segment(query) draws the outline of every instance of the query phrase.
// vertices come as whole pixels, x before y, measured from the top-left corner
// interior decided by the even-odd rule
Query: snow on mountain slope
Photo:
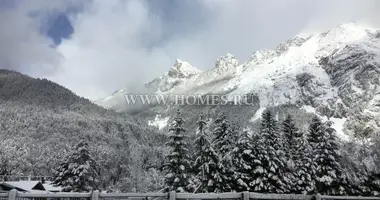
[[[239,62],[233,55],[228,53],[224,56],[218,58],[216,61],[215,67],[199,75],[195,81],[197,85],[200,85],[205,84],[211,82],[215,80],[222,79],[222,78],[235,76],[238,72],[237,67],[239,63]]]
[[[276,51],[269,49],[264,49],[266,50],[261,50],[254,52],[251,56],[246,62],[244,65],[245,66],[247,66],[255,64],[255,65],[262,64],[267,61],[272,61],[274,57],[278,56],[277,55]]]
[[[201,72],[186,62],[178,61],[167,73],[145,85],[152,93],[161,93],[172,94],[180,92],[198,94],[221,93],[231,95],[244,95],[250,93],[256,94],[261,108],[265,108],[287,104],[312,107],[322,116],[341,120],[334,120],[339,123],[340,129],[347,128],[353,130],[358,117],[362,117],[359,123],[374,127],[379,127],[380,95],[379,84],[380,48],[380,35],[378,30],[366,28],[354,23],[349,23],[334,28],[324,33],[313,35],[306,35],[300,34],[282,43],[274,50],[261,50],[256,52],[246,61],[240,64],[233,55],[228,54],[217,59],[215,67],[203,72]],[[257,120],[259,118],[253,112],[252,117]],[[107,105],[107,99],[101,103]]]
[[[344,124],[347,120],[347,118],[337,118],[324,116],[319,114],[314,107],[308,106],[305,105],[300,108],[302,109],[309,113],[312,113],[318,116],[322,119],[323,122],[329,121],[333,122],[332,126],[337,132],[338,137],[345,141],[349,140],[349,136],[348,135],[344,133]]]
[[[168,71],[167,75],[170,77],[177,78],[188,78],[201,72],[200,70],[192,66],[187,62],[182,61],[179,59],[178,58],[172,68]]]
[[[174,89],[178,89],[185,84],[188,80],[193,79],[202,72],[198,69],[192,66],[188,63],[177,59],[174,65],[170,68],[168,72],[161,76],[146,84],[146,86],[149,90],[150,92],[157,93],[168,93],[173,92]]]
[[[150,82],[145,84],[144,91],[140,91],[140,94],[155,93],[167,93],[174,92],[174,90],[178,91],[188,80],[192,79],[201,73],[200,70],[192,66],[187,62],[177,59],[174,64],[169,70],[169,71],[165,73],[161,76],[155,79]],[[124,88],[115,92],[111,95],[99,100],[95,101],[95,103],[106,108],[113,108],[118,111],[122,111],[125,104],[125,95],[129,93],[127,89]]]

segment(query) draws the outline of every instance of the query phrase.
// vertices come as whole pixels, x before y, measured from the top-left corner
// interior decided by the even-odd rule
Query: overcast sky
[[[212,68],[217,57],[230,53],[236,56],[238,60],[245,61],[256,49],[273,48],[281,42],[301,32],[322,32],[343,23],[354,21],[378,28],[380,1],[374,0],[229,0],[0,0],[0,67],[19,71],[35,77],[44,77],[63,85],[79,95],[92,99],[103,97],[118,89],[134,86],[150,80],[168,70],[173,64],[176,58],[187,61],[201,70]]]

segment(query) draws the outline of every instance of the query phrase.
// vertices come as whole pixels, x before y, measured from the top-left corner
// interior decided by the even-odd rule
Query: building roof
[[[0,183],[0,185],[1,185],[11,189],[16,189],[20,191],[32,191],[39,190],[46,191],[46,190],[42,183],[38,181],[7,181]]]
[[[53,192],[58,192],[62,191],[62,188],[58,186],[55,186],[50,183],[46,182],[47,183],[43,184],[44,188],[48,191]]]

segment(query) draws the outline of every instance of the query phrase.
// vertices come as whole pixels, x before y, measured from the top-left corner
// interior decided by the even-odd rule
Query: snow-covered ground
[[[169,117],[167,117],[161,118],[161,115],[156,115],[154,120],[150,120],[148,121],[148,125],[156,127],[160,130],[166,127],[168,124]]]
[[[260,107],[259,110],[258,109],[253,117],[252,117],[250,121],[253,122],[257,120],[261,119],[262,114],[265,110],[267,108],[263,107]]]

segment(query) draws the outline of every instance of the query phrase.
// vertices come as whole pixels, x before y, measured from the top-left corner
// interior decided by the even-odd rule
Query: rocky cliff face
[[[380,59],[379,55],[380,49],[380,44],[377,38],[370,37],[363,41],[356,41],[349,44],[340,49],[338,49],[326,57],[320,60],[320,64],[329,76],[331,81],[332,86],[336,87],[338,96],[332,104],[336,108],[325,114],[340,117],[348,117],[347,125],[350,130],[357,134],[361,134],[363,127],[367,130],[373,131],[379,128],[380,122],[380,87]]]
[[[259,113],[266,108],[276,108],[286,106],[292,106],[294,110],[298,110],[319,115],[325,119],[332,120],[341,137],[346,139],[350,136],[369,130],[373,132],[380,127],[380,92],[379,88],[380,70],[380,44],[379,31],[363,27],[353,22],[336,27],[324,33],[313,35],[299,35],[282,43],[274,50],[261,50],[256,52],[243,63],[239,63],[233,55],[229,54],[217,59],[215,67],[203,72],[197,70],[186,63],[186,73],[181,73],[178,62],[167,73],[146,85],[154,93],[172,94],[180,90],[192,94],[208,94],[212,93],[225,94],[230,96],[239,95],[253,94],[257,102],[256,107],[244,110],[244,114],[237,108],[220,108],[220,110],[227,110],[238,116],[244,115],[244,119],[239,120],[253,122],[259,119]],[[146,116],[155,117],[155,107],[151,112],[144,111]],[[203,107],[192,111],[201,112],[216,108]],[[170,106],[163,106],[169,115]]]

